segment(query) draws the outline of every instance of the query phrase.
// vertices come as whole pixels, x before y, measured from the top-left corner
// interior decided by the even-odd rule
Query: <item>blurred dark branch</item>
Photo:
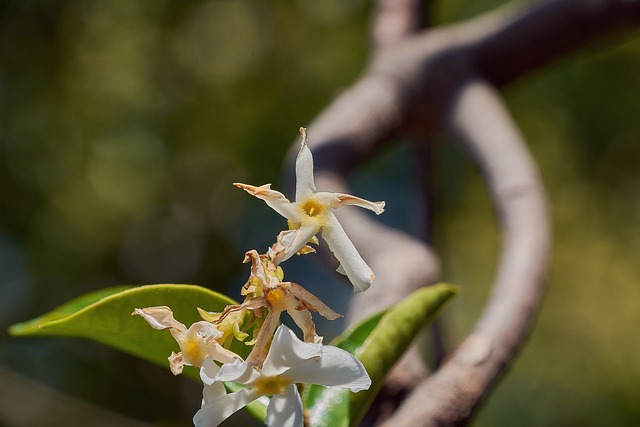
[[[528,9],[514,10],[508,9],[488,18],[505,21],[492,30],[485,28],[491,26],[478,21],[473,27],[469,26],[467,30],[474,39],[469,51],[472,59],[485,79],[497,86],[502,86],[533,70],[541,67],[564,55],[615,32],[637,27],[640,22],[640,0],[561,0]]]
[[[499,215],[503,244],[500,267],[491,299],[473,331],[440,370],[420,384],[397,413],[386,424],[395,426],[458,425],[466,422],[491,385],[512,359],[526,337],[540,299],[548,255],[548,222],[543,191],[534,166],[522,140],[491,86],[500,87],[588,44],[610,34],[634,27],[640,22],[640,0],[558,0],[531,6],[508,6],[459,24],[408,34],[415,24],[406,14],[416,3],[407,0],[398,5],[381,1],[373,28],[376,49],[366,72],[355,84],[332,102],[309,126],[310,144],[315,156],[317,185],[322,190],[349,192],[343,178],[393,136],[404,135],[416,141],[427,141],[431,135],[443,130],[453,133],[468,149],[480,167]],[[338,213],[348,233],[378,277],[369,291],[353,296],[348,315],[354,321],[393,304],[415,289],[435,282],[439,271],[438,260],[431,248],[419,239],[389,228],[358,210],[341,209]],[[408,380],[403,386],[408,390],[415,386]]]

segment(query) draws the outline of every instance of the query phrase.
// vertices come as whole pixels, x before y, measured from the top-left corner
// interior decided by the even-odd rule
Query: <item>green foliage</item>
[[[161,366],[168,367],[166,357],[178,347],[169,333],[161,333],[153,329],[142,319],[129,317],[134,308],[167,305],[173,309],[176,319],[186,324],[199,320],[195,307],[200,306],[210,311],[222,311],[225,306],[236,302],[220,294],[198,286],[165,284],[136,287],[115,287],[94,292],[75,299],[33,320],[11,326],[9,332],[15,336],[34,336],[43,335],[87,338],[113,347]],[[312,386],[305,389],[304,399],[315,425],[327,426],[352,425],[359,421],[377,393],[387,373],[404,352],[415,336],[437,313],[443,305],[457,292],[455,286],[440,284],[417,291],[395,306],[370,318],[345,332],[334,340],[333,344],[354,354],[361,360],[372,379],[372,387],[368,390],[350,396],[349,391]],[[263,404],[255,402],[247,409],[256,417],[263,419],[267,411]],[[241,344],[233,349],[245,357],[248,349]],[[193,378],[197,378],[197,372],[192,369],[184,372]],[[229,383],[228,388],[233,392],[239,388]]]
[[[385,377],[394,364],[403,354],[414,338],[436,315],[445,303],[457,293],[457,288],[448,284],[440,284],[418,290],[393,307],[368,319],[343,333],[331,343],[356,355],[364,365],[372,380],[372,387],[368,390],[353,394],[346,390],[312,386],[305,388],[304,399],[313,426],[342,426],[357,425],[372,402],[383,383]]]
[[[167,357],[178,348],[177,343],[169,333],[152,329],[142,318],[129,316],[135,308],[166,305],[171,307],[177,320],[188,325],[194,321],[200,320],[196,308],[199,306],[209,311],[220,311],[228,304],[235,304],[233,300],[223,295],[198,286],[189,285],[163,284],[138,287],[114,287],[87,294],[58,307],[46,314],[30,321],[14,325],[8,331],[14,336],[25,336],[48,335],[86,338],[102,343],[161,366],[168,367]]]
[[[177,320],[188,325],[200,319],[195,308],[200,307],[208,311],[220,312],[228,305],[237,303],[226,296],[199,286],[171,284],[159,284],[132,288],[124,286],[105,289],[84,295],[61,306],[44,315],[30,321],[14,325],[8,330],[12,335],[21,336],[47,335],[86,338],[105,344],[163,367],[168,368],[167,356],[178,349],[177,343],[169,333],[152,329],[144,319],[128,316],[134,309],[153,306],[170,306]],[[254,402],[246,408],[253,415],[262,421],[266,414],[266,406],[258,402]],[[231,349],[245,358],[250,348],[235,340]],[[199,371],[186,367],[183,374],[199,381]],[[235,384],[227,384],[228,390],[235,391],[239,389]]]

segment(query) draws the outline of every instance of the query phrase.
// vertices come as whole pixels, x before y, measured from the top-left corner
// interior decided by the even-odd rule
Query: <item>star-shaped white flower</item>
[[[226,363],[241,359],[238,355],[220,345],[216,340],[224,335],[211,323],[206,321],[195,322],[188,328],[174,318],[172,310],[165,306],[156,306],[158,307],[136,308],[131,315],[139,315],[144,318],[151,327],[157,330],[163,330],[168,329],[177,342],[181,350],[178,354],[174,352],[168,357],[171,371],[175,376],[181,373],[184,365],[201,367],[207,359],[211,359]]]
[[[213,363],[203,365],[201,377],[205,383],[203,406],[194,416],[195,427],[215,427],[238,410],[262,396],[271,395],[265,422],[268,426],[287,427],[303,427],[303,409],[296,383],[319,384],[328,387],[347,388],[354,392],[369,389],[371,381],[364,367],[356,357],[345,351],[336,347],[300,341],[290,329],[282,324],[276,332],[270,349],[260,372],[245,362],[237,360],[218,369]],[[224,394],[219,391],[219,381],[230,381],[246,385],[249,388],[230,394]]]
[[[281,193],[270,188],[270,183],[259,187],[238,183],[234,185],[263,200],[274,210],[289,220],[290,226],[294,231],[281,241],[287,245],[278,262],[284,261],[300,250],[322,229],[322,236],[340,263],[337,271],[347,276],[357,292],[367,290],[374,278],[374,274],[362,258],[331,210],[347,205],[354,205],[369,209],[380,215],[384,210],[385,202],[371,202],[351,195],[340,193],[317,192],[314,183],[312,154],[307,145],[306,128],[299,128],[302,138],[300,151],[296,160],[296,201],[292,203]]]

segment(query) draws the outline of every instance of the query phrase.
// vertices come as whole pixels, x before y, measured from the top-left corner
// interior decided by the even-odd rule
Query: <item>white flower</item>
[[[303,248],[322,229],[322,236],[340,263],[337,271],[347,276],[358,292],[366,290],[374,279],[374,274],[361,257],[331,210],[347,205],[356,205],[373,211],[380,215],[384,210],[385,202],[372,202],[347,194],[323,192],[316,192],[313,174],[313,157],[307,145],[306,128],[299,128],[302,138],[300,151],[296,160],[296,201],[292,203],[281,193],[271,189],[269,183],[259,187],[238,183],[234,185],[263,200],[274,210],[289,220],[290,228],[295,229],[297,234],[288,236],[281,242],[287,246],[278,262],[284,261]]]
[[[328,387],[347,388],[354,392],[369,389],[371,381],[364,367],[356,357],[345,351],[336,347],[300,341],[290,329],[282,324],[276,332],[269,352],[260,371],[245,362],[237,360],[232,363],[223,365],[218,372],[211,364],[203,365],[201,377],[205,383],[203,406],[194,416],[195,427],[215,427],[238,410],[262,396],[271,395],[265,422],[268,426],[287,427],[303,427],[303,411],[301,399],[295,383],[319,384]],[[209,388],[217,386],[218,381],[230,381],[246,385],[249,388],[230,394],[223,394]],[[210,367],[214,372],[209,372]]]
[[[206,359],[211,359],[226,363],[239,360],[239,356],[221,346],[216,340],[224,335],[211,323],[206,321],[195,322],[187,329],[185,325],[175,319],[172,310],[165,306],[142,308],[136,308],[131,315],[139,315],[144,318],[151,327],[158,330],[168,329],[177,342],[181,350],[178,354],[174,352],[169,356],[170,368],[173,374],[177,375],[181,373],[184,365],[202,367]]]

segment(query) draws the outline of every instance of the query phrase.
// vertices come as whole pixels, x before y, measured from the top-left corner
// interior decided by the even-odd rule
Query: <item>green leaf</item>
[[[69,302],[36,319],[12,326],[8,331],[13,335],[19,336],[32,335],[49,335],[88,338],[116,348],[141,358],[166,367],[168,355],[179,347],[168,331],[158,331],[151,328],[145,320],[138,316],[130,316],[135,308],[164,305],[170,306],[177,320],[188,325],[200,319],[196,307],[201,307],[210,311],[220,311],[228,304],[234,304],[234,301],[225,296],[201,287],[190,285],[151,285],[133,288],[121,287],[109,288],[84,295]]]
[[[223,295],[205,288],[192,285],[162,284],[137,287],[114,287],[90,293],[75,299],[33,320],[11,326],[8,332],[15,336],[58,336],[87,338],[115,348],[168,369],[167,357],[173,352],[179,350],[178,345],[168,331],[153,330],[141,316],[130,316],[135,308],[166,305],[172,309],[177,320],[187,325],[201,319],[196,308],[200,307],[208,311],[221,312],[227,304],[237,304],[233,300]],[[266,415],[266,407],[258,402],[254,402],[246,409],[262,421]],[[232,349],[244,358],[251,348],[235,340]],[[199,381],[199,371],[194,368],[185,367],[184,374]]]
[[[311,423],[315,427],[344,427],[357,425],[362,418],[381,387],[388,372],[402,355],[418,333],[433,320],[443,305],[457,293],[457,287],[447,284],[438,284],[433,286],[423,288],[415,292],[396,305],[354,326],[335,339],[331,344],[344,349],[355,355],[363,364],[372,380],[372,385],[369,390],[353,393],[344,389],[328,388],[314,385],[305,387],[303,398]]]

